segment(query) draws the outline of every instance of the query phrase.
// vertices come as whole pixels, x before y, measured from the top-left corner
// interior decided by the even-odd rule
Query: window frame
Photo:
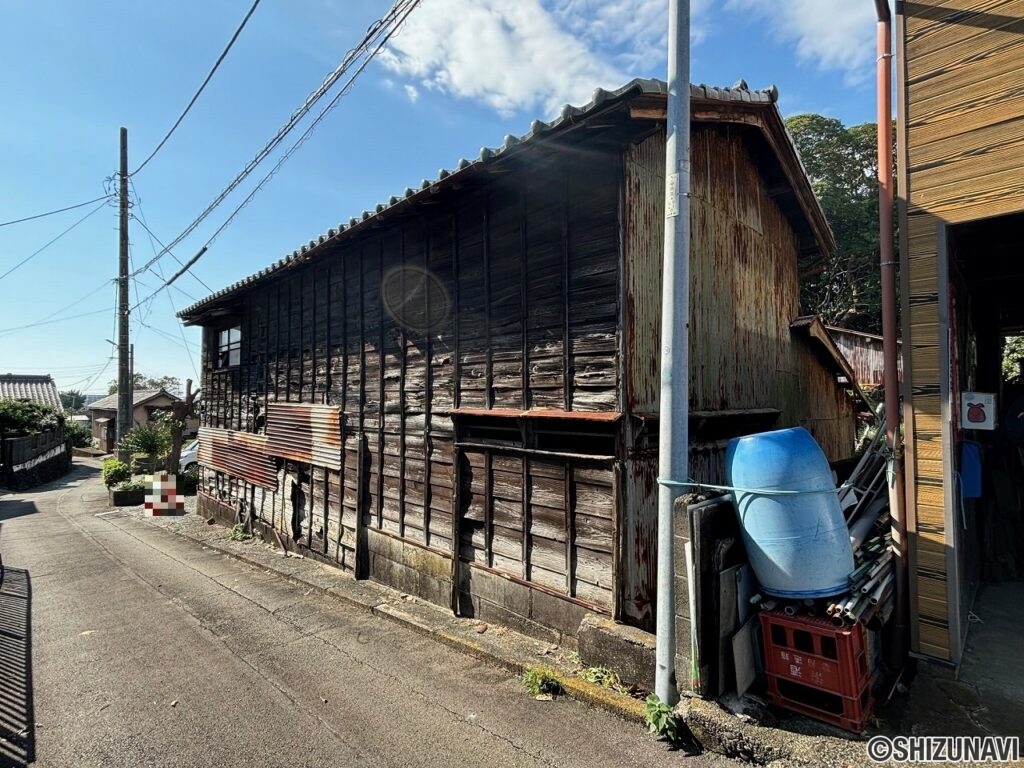
[[[214,329],[213,345],[213,366],[215,370],[225,370],[239,367],[241,363],[241,349],[242,343],[241,324]]]

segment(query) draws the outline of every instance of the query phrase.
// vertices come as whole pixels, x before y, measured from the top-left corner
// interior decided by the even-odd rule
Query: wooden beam
[[[667,120],[667,107],[634,107],[630,107],[630,117],[633,119],[656,120]]]

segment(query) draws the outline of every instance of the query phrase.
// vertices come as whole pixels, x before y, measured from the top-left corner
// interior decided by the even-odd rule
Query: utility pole
[[[120,141],[119,260],[118,342],[118,403],[116,429],[116,438],[119,444],[131,425],[132,417],[132,384],[129,336],[129,273],[128,202],[128,162],[127,129],[123,127],[120,130]],[[123,461],[129,460],[126,451],[118,447],[118,458]]]
[[[659,436],[659,478],[683,483],[689,479],[689,447],[688,443],[689,341],[690,149],[690,0],[670,0],[668,30],[668,93],[666,147],[666,173],[661,342]],[[675,671],[675,592],[673,539],[674,503],[681,490],[677,487],[660,484],[658,502],[655,693],[664,704],[674,704],[678,699]]]

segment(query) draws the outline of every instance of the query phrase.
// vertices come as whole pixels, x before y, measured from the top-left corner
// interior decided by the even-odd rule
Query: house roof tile
[[[50,375],[19,375],[7,373],[0,376],[0,399],[24,400],[50,406],[60,413],[64,411],[55,382]]]

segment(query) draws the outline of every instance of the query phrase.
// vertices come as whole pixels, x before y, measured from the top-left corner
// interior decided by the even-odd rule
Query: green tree
[[[154,423],[133,426],[123,437],[117,446],[131,454],[145,454],[148,461],[149,471],[154,471],[158,459],[165,457],[171,445],[171,435],[167,424],[159,421]]]
[[[179,378],[172,376],[164,376],[156,378],[148,377],[144,374],[136,372],[133,376],[133,388],[135,391],[144,390],[154,390],[163,389],[172,394],[180,396],[181,388],[181,383]],[[109,382],[108,390],[108,394],[115,394],[118,390],[118,382],[116,379]]]
[[[881,307],[878,212],[877,126],[871,122],[846,128],[841,121],[815,114],[804,114],[788,118],[786,122],[837,242],[836,252],[822,264],[805,274],[801,287],[801,302],[805,311],[819,314],[827,323],[862,331],[881,333]]]
[[[1007,336],[1003,341],[1002,372],[1003,379],[1009,382],[1018,380],[1021,376],[1021,362],[1024,361],[1024,336]]]
[[[58,393],[64,409],[72,412],[81,409],[84,405],[86,395],[78,390],[69,390]]]

